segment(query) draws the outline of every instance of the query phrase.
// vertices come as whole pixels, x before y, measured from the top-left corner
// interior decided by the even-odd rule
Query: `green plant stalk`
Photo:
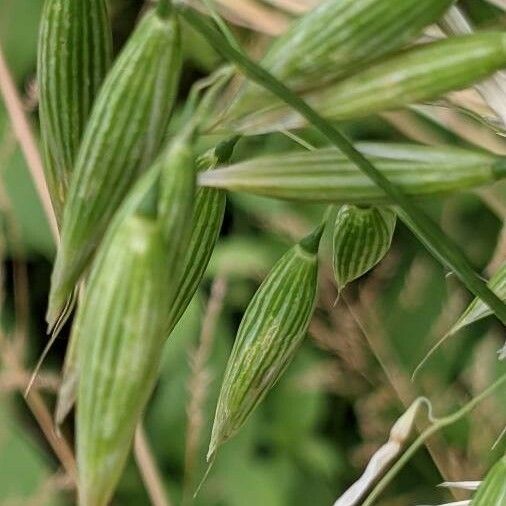
[[[225,58],[235,63],[248,77],[266,88],[304,116],[314,127],[353,162],[402,209],[401,217],[421,241],[436,258],[455,272],[473,294],[482,299],[502,322],[506,325],[506,305],[486,285],[476,273],[465,256],[432,219],[410,201],[402,191],[381,174],[367,158],[362,155],[344,135],[316,112],[303,100],[246,55],[232,47],[224,37],[200,15],[186,5],[178,4],[177,9],[181,16],[208,40],[211,45]]]
[[[506,373],[494,383],[460,409],[454,413],[438,420],[429,427],[417,438],[379,482],[362,504],[362,506],[371,506],[388,485],[404,466],[423,445],[427,439],[442,429],[455,423],[472,411],[481,402],[506,383]]]

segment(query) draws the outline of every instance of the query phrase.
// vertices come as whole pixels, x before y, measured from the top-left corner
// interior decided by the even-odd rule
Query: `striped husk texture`
[[[38,51],[38,66],[39,114],[41,126],[42,147],[45,159],[45,174],[57,220],[61,224],[65,200],[79,145],[95,98],[109,68],[111,60],[111,31],[105,0],[46,0],[41,18]]]
[[[75,402],[77,385],[79,374],[78,351],[79,353],[78,336],[78,332],[72,332],[68,346],[65,354],[65,362],[63,368],[63,375],[57,397],[55,413],[55,421],[59,425],[65,420]],[[100,247],[104,251],[109,247],[108,243],[114,235],[112,233],[126,218],[135,212],[155,185],[160,175],[159,170],[161,166],[159,164],[154,166],[142,176],[132,189],[118,211],[115,215],[109,227],[109,231],[106,235]],[[80,297],[84,292],[84,287],[81,283]]]
[[[434,100],[451,91],[463,89],[483,79],[506,66],[506,35],[499,32],[484,32],[445,40],[418,46],[383,60],[339,82],[330,84],[304,94],[303,98],[318,112],[329,120],[340,121],[360,118],[384,111],[395,110],[410,104]],[[263,108],[259,107],[253,108],[247,113],[230,121],[222,127],[246,134],[255,134],[287,129],[299,128],[305,125],[305,119],[284,104],[279,104]]]
[[[208,461],[213,458],[219,446],[233,436],[242,426],[255,408],[274,385],[291,361],[305,336],[313,313],[317,290],[317,274],[318,270],[317,251],[322,231],[320,227],[314,234],[291,249],[279,260],[255,294],[244,314],[226,369],[217,406],[208,454]]]
[[[383,191],[375,185],[353,164],[342,156],[338,150],[325,148],[312,151],[280,153],[256,158],[200,174],[198,183],[203,186],[227,189],[282,199],[343,204],[374,205],[391,203]],[[476,154],[471,151],[467,157],[464,150],[456,150],[455,159],[451,155],[451,147],[446,153],[440,152],[441,158],[431,157],[430,149],[417,146],[410,160],[378,158],[373,157],[375,165],[392,183],[399,185],[406,194],[415,197],[435,197],[458,191],[475,188],[493,182],[506,176],[506,167],[503,158]],[[423,160],[424,148],[427,154],[427,160]],[[402,150],[398,150],[396,154],[401,155]]]
[[[300,18],[286,33],[276,40],[262,61],[262,66],[287,85],[298,91],[317,88],[324,84],[337,80],[377,58],[401,47],[418,35],[428,25],[438,20],[454,0],[327,0]],[[255,84],[246,83],[227,116],[233,117],[258,110],[260,106],[271,105],[279,102],[269,93]]]
[[[174,297],[173,303],[168,316],[167,336],[171,333],[188,306],[198,287],[207,268],[219,236],[223,220],[226,204],[226,195],[224,191],[211,188],[200,188],[196,191],[193,218],[186,248],[183,253],[180,267],[181,275]],[[219,144],[218,146],[203,154],[197,161],[197,170],[213,170],[220,163],[226,163],[231,158],[237,139],[235,138]]]
[[[171,284],[174,288],[179,281],[179,267],[186,252],[193,214],[195,193],[196,163],[192,144],[184,135],[173,140],[165,152],[159,158],[160,170],[160,178],[157,209],[163,235],[166,241],[171,245],[167,261],[172,273]]]
[[[79,375],[78,350],[78,332],[72,332],[66,352],[62,378],[60,387],[58,391],[56,408],[55,409],[55,420],[58,425],[62,423],[69,413],[73,406],[76,398],[76,393]],[[161,164],[154,164],[152,168],[143,175],[134,186],[115,215],[99,249],[106,250],[109,246],[109,244],[114,235],[113,231],[117,229],[125,219],[136,211],[146,199],[146,196],[152,191],[160,177]],[[81,290],[80,294],[84,293],[84,285],[81,283]]]
[[[334,273],[339,292],[348,284],[366,273],[382,260],[390,248],[395,229],[397,216],[394,211],[388,208],[361,208],[351,205],[347,205],[340,208],[337,214],[333,231],[333,263]]]
[[[506,504],[506,454],[492,468],[480,486],[475,496],[471,502],[471,506],[498,506]]]
[[[197,190],[195,197],[194,215],[185,250],[181,252],[181,258],[178,267],[178,280],[168,308],[168,321],[165,328],[165,336],[169,336],[187,308],[197,289],[207,268],[221,229],[226,203],[225,191],[202,188]],[[57,406],[55,412],[55,420],[58,425],[62,423],[69,413],[75,401],[75,392],[79,373],[77,366],[77,347],[75,343],[75,335],[73,334],[66,353],[62,382],[58,393]]]
[[[215,246],[219,237],[224,215],[226,203],[226,193],[220,190],[205,188],[199,188],[196,193],[193,219],[186,248],[182,256],[180,270],[181,274],[171,307],[169,311],[166,335],[170,334],[188,306],[200,283],[208,265]]]
[[[167,305],[171,290],[168,276],[167,249],[159,223],[154,219],[144,216],[134,215],[127,218],[113,230],[107,244],[100,249],[92,269],[83,302],[79,308],[73,332],[77,333],[79,369],[87,374],[80,374],[77,407],[77,451],[79,482],[79,505],[84,506],[105,506],[109,502],[120,477],[130,449],[135,427],[154,385],[158,371],[164,337]]]
[[[142,206],[153,212],[157,207],[158,218],[164,239],[170,247],[166,251],[166,261],[169,271],[169,286],[172,296],[166,300],[168,313],[173,315],[175,307],[180,308],[177,312],[181,317],[194,292],[188,296],[187,289],[191,281],[181,276],[181,272],[192,271],[187,264],[192,250],[200,250],[199,246],[206,246],[207,237],[213,234],[212,230],[203,230],[200,226],[202,245],[196,236],[196,231],[191,228],[193,214],[194,200],[199,200],[195,196],[195,163],[192,147],[184,139],[176,138],[150,169],[135,185],[116,214],[102,243],[103,250],[109,248],[114,232],[129,215]],[[66,355],[62,383],[58,396],[55,417],[56,421],[59,425],[68,414],[75,400],[75,392],[79,370],[77,360],[77,335],[73,333]],[[205,225],[213,225],[213,216],[200,216]],[[195,212],[200,211],[210,212],[213,208],[207,206],[203,209],[196,206]],[[222,194],[222,192],[214,190],[200,190],[207,193]],[[188,240],[189,236],[196,244],[189,248]],[[192,264],[193,270],[198,271],[202,266]],[[200,278],[191,280],[198,286]],[[179,301],[185,301],[186,305],[182,308]],[[194,257],[195,263],[201,257]],[[207,261],[203,269],[207,268]]]
[[[407,143],[379,142],[358,142],[354,144],[356,149],[366,156],[378,159],[407,161],[429,163],[435,164],[440,163],[486,164],[498,159],[495,155],[487,152],[481,151],[449,145],[439,145],[429,146],[421,144]],[[339,151],[333,148],[324,148],[319,152],[323,154],[327,153],[336,158],[347,159],[347,157]],[[293,157],[297,158],[295,152]]]
[[[460,330],[472,324],[493,314],[489,307],[479,298],[475,298],[449,332],[448,335],[454,334]],[[506,261],[493,276],[488,284],[489,288],[499,296],[503,300],[506,302]]]
[[[121,53],[106,80],[95,103],[78,155],[64,215],[61,243],[53,271],[49,306],[47,318],[49,325],[53,324],[66,300],[88,264],[104,233],[115,211],[138,176],[158,155],[172,110],[180,74],[181,56],[179,26],[176,18],[162,19],[152,12],[145,16]]]

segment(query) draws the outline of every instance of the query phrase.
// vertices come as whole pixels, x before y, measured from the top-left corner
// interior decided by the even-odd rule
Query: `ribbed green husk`
[[[418,35],[428,25],[438,20],[454,0],[327,0],[296,21],[286,33],[276,40],[262,61],[263,66],[287,85],[298,91],[312,89],[336,80],[363,66],[368,62],[401,47]],[[230,111],[230,117],[256,111],[258,107],[279,102],[270,94],[255,84],[246,83]]]
[[[247,308],[241,323],[226,369],[217,406],[207,460],[213,458],[218,447],[234,435],[242,426],[255,408],[274,385],[292,360],[307,331],[313,313],[317,290],[317,277],[318,269],[317,250],[323,228],[319,228],[316,232],[288,251],[277,263],[259,288]]]
[[[66,352],[61,383],[57,397],[57,402],[55,410],[55,420],[58,425],[62,423],[74,405],[79,374],[77,332],[72,332]],[[107,248],[107,241],[114,236],[113,231],[129,216],[133,214],[140,206],[159,179],[161,166],[160,164],[154,164],[139,180],[131,190],[113,219],[101,247],[103,249]],[[81,284],[82,293],[84,293],[84,286]]]
[[[115,63],[104,84],[95,103],[78,155],[64,214],[61,242],[53,272],[49,306],[47,318],[49,325],[53,324],[70,293],[89,262],[103,235],[115,211],[140,173],[153,161],[160,151],[175,99],[181,65],[181,52],[179,26],[176,18],[162,19],[153,13],[148,13],[137,28]]]
[[[395,229],[397,216],[395,212],[388,208],[381,208],[375,207],[361,208],[351,205],[347,205],[340,208],[336,217],[333,232],[333,265],[336,282],[340,291],[348,284],[366,273],[382,260],[390,248]]]
[[[505,456],[495,464],[480,486],[475,496],[471,502],[471,506],[504,506],[506,503],[506,456]]]
[[[190,280],[183,279],[181,282],[183,266],[188,259],[188,239],[196,233],[191,229],[194,211],[195,191],[195,165],[194,154],[190,144],[185,138],[176,138],[160,156],[158,160],[136,184],[125,200],[116,214],[102,243],[102,248],[109,248],[114,232],[128,216],[140,207],[147,207],[148,212],[156,207],[163,237],[170,247],[166,250],[165,260],[169,270],[170,298],[166,300],[166,308],[172,312],[174,307],[184,294],[180,285],[187,286]],[[75,392],[79,370],[77,359],[77,337],[74,332],[71,337],[65,360],[62,383],[58,396],[55,417],[57,423],[61,424],[71,409],[75,398]],[[211,192],[218,194],[223,193],[212,189]],[[207,236],[206,231],[202,234],[204,241]],[[208,222],[213,222],[210,216]]]
[[[167,258],[167,262],[172,270],[171,283],[174,287],[179,281],[179,267],[186,252],[188,240],[191,230],[191,223],[193,218],[195,193],[196,163],[192,143],[184,136],[174,140],[160,157],[159,161],[160,167],[160,180],[158,198],[158,214],[165,240],[171,245],[170,254]]]
[[[218,239],[223,221],[226,204],[226,195],[224,191],[207,188],[200,188],[196,191],[193,221],[186,249],[182,256],[181,263],[181,275],[174,299],[168,315],[167,336],[171,333],[188,306],[198,287],[206,270]]]
[[[58,222],[61,223],[65,200],[76,156],[81,140],[94,100],[110,66],[112,38],[105,0],[46,0],[41,17],[38,50],[38,68],[39,112],[41,127],[42,144],[45,160],[45,173],[51,198]]]
[[[475,298],[449,332],[448,335],[454,334],[460,330],[472,324],[493,314],[489,307],[479,298]],[[490,280],[488,284],[489,288],[499,296],[502,300],[506,301],[506,263],[504,263]]]
[[[79,505],[84,506],[105,506],[109,502],[119,480],[129,452],[136,425],[156,381],[164,338],[167,302],[171,292],[167,262],[167,247],[159,224],[155,219],[144,216],[134,215],[124,220],[112,233],[105,247],[101,248],[92,269],[83,302],[79,308],[73,332],[77,333],[79,365],[81,371],[86,371],[79,379],[77,410],[77,452],[79,483]]]
[[[79,374],[77,332],[72,332],[66,352],[61,383],[57,397],[57,402],[55,410],[55,420],[58,425],[62,423],[69,413],[75,403],[77,385]],[[161,164],[154,164],[139,180],[131,190],[113,219],[104,240],[101,245],[101,249],[106,249],[108,242],[115,235],[111,232],[116,229],[126,218],[134,213],[146,199],[147,195],[152,192],[160,176]],[[84,285],[80,286],[84,291]]]
[[[281,153],[249,160],[199,175],[199,185],[220,188],[291,200],[347,204],[372,205],[391,203],[383,191],[371,182],[354,164],[343,158],[337,150],[324,148],[312,151]],[[448,149],[448,158],[444,161],[430,155],[432,148],[417,147],[412,156],[421,160],[410,160],[374,158],[375,165],[391,182],[400,186],[406,194],[417,198],[441,196],[452,192],[475,188],[506,177],[506,165],[503,158],[476,154],[472,151],[467,159],[463,150],[457,150],[457,158],[452,158]],[[428,154],[427,162],[421,161],[424,148]]]
[[[165,336],[169,336],[187,308],[199,285],[206,270],[218,239],[222,224],[226,203],[226,195],[224,191],[204,188],[199,188],[195,194],[194,215],[185,250],[180,253],[181,259],[178,267],[179,273],[179,281],[168,309],[167,323],[165,329]],[[60,425],[66,417],[74,404],[78,373],[77,366],[77,348],[74,343],[73,334],[66,353],[62,383],[58,395],[57,407],[55,413],[56,424]]]
[[[451,38],[446,40],[418,46],[383,60],[337,83],[328,85],[304,94],[304,99],[318,112],[328,119],[338,121],[354,119],[385,111],[395,110],[410,104],[433,100],[451,91],[463,89],[481,80],[506,66],[506,35],[499,32],[491,32]],[[254,134],[286,129],[298,128],[305,125],[305,120],[298,114],[292,111],[283,103],[271,107],[250,109],[247,113],[229,120],[222,127],[246,134]]]
[[[223,220],[226,204],[226,195],[224,191],[211,188],[199,188],[196,193],[193,218],[186,249],[182,255],[180,280],[176,290],[174,301],[168,316],[167,335],[171,333],[188,306],[198,287],[207,268],[219,236]],[[198,159],[198,170],[212,170],[220,163],[226,163],[232,155],[237,139],[232,139],[221,143]]]

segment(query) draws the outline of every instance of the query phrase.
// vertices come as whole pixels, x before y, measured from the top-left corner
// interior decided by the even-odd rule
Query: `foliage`
[[[476,497],[488,497],[485,487],[504,463],[505,439],[489,450],[505,425],[505,388],[485,390],[506,374],[496,352],[504,343],[504,326],[490,314],[501,311],[500,301],[470,269],[491,280],[489,287],[503,299],[505,244],[501,231],[506,217],[505,146],[500,105],[502,74],[491,74],[504,66],[503,43],[504,12],[484,1],[458,3],[459,11],[479,33],[413,48],[423,28],[439,19],[448,2],[411,2],[424,16],[400,17],[393,7],[385,12],[392,28],[368,49],[353,42],[369,40],[381,0],[327,0],[329,5],[370,13],[371,23],[361,26],[357,13],[327,26],[323,7],[306,16],[272,46],[263,60],[271,86],[280,78],[323,114],[322,122],[276,122],[278,117],[295,118],[288,106],[260,86],[238,76],[229,83],[231,72],[203,35],[230,47],[253,73],[256,67],[237,46],[261,54],[266,43],[259,33],[233,24],[260,27],[264,8],[274,13],[263,32],[280,34],[296,3],[304,11],[310,2],[250,2],[259,15],[251,21],[242,1],[222,11],[224,2],[203,2],[203,33],[184,20],[186,7],[177,6],[169,22],[182,39],[157,41],[164,51],[153,51],[147,26],[157,14],[150,13],[138,24],[142,1],[108,0],[116,64],[106,80],[77,156],[70,208],[62,229],[65,248],[87,256],[68,280],[51,315],[52,324],[80,276],[85,282],[76,320],[64,326],[25,403],[21,394],[46,342],[44,315],[50,288],[49,275],[56,251],[30,170],[5,107],[0,103],[0,211],[2,218],[2,329],[0,338],[0,504],[74,504],[76,492],[65,443],[79,433],[81,449],[110,456],[120,448],[113,475],[119,475],[141,412],[162,492],[157,494],[138,445],[131,454],[111,504],[186,504],[226,506],[332,504],[362,473],[376,450],[386,442],[393,423],[421,396],[429,397],[441,425],[418,414],[417,430],[442,428],[420,451],[397,463],[406,466],[377,500],[387,505],[450,501],[449,493],[434,486],[441,481],[485,480]],[[43,0],[0,0],[0,44],[37,135],[49,133],[43,121],[38,125],[36,92],[37,36]],[[71,331],[86,365],[78,400],[78,425],[60,413],[62,440],[48,438],[49,414],[58,395],[65,350]],[[355,234],[356,247],[374,236],[366,230],[346,232],[342,225],[345,210],[382,217],[388,229],[372,254],[362,247],[363,262],[335,253],[350,246],[338,233]],[[319,247],[319,286],[310,326],[315,271],[308,288],[291,262],[316,262],[296,244],[323,220],[327,225]],[[216,459],[197,497],[192,496],[206,469],[205,457],[217,404],[216,421],[239,413]],[[326,49],[313,41],[324,26],[350,53],[340,53],[338,73],[329,72],[326,54],[311,60],[311,51]],[[99,413],[110,408],[125,433],[113,441],[92,439],[110,429]],[[414,383],[409,378],[430,348],[454,326],[458,331],[424,365]],[[64,414],[72,407],[78,368],[66,367]],[[109,472],[99,472],[107,489],[99,500],[80,498],[85,506],[102,505],[117,483]],[[430,223],[421,234],[411,219],[420,209],[445,231],[433,235]],[[150,227],[126,234],[131,212],[149,215]],[[495,303],[492,311],[458,284],[455,273]],[[484,391],[491,394],[473,410],[444,418]],[[406,208],[326,207],[321,204],[408,204]],[[214,23],[210,3],[230,21],[223,35]],[[282,45],[294,37],[308,51],[304,59]],[[329,146],[342,129],[342,147],[355,142],[358,155]],[[237,117],[261,119],[259,131],[238,126]],[[171,141],[183,133],[193,146],[178,153]],[[179,76],[179,56],[184,62],[174,114],[166,130]],[[335,116],[329,104],[354,107],[359,112]],[[469,258],[469,266],[454,261],[451,274],[437,260]],[[439,53],[450,50],[455,57],[455,71]],[[362,156],[373,163],[367,175],[360,172]],[[297,39],[297,26],[307,27],[312,37]],[[376,172],[387,181],[380,189],[369,177]],[[158,162],[139,180],[140,165],[147,169],[159,153]],[[426,35],[441,38],[443,32],[433,24]],[[361,96],[344,100],[362,82]],[[393,75],[405,76],[390,87],[384,84]],[[234,128],[252,135],[228,138]],[[142,246],[153,231],[152,252]],[[117,407],[104,388],[116,389]],[[196,193],[193,188],[194,167],[199,171]],[[160,84],[168,92],[152,98]],[[94,413],[93,430],[83,430]],[[83,182],[96,193],[82,194]],[[395,210],[402,218],[395,230]],[[468,498],[456,489],[454,499]],[[304,128],[286,133],[295,124]]]

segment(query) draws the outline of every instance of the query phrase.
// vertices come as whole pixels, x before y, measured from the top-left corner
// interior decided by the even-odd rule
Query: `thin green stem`
[[[301,114],[335,146],[343,152],[347,157],[401,208],[403,218],[416,235],[433,255],[441,262],[457,274],[471,292],[485,302],[502,322],[506,325],[506,306],[496,294],[492,292],[477,274],[457,245],[447,237],[438,225],[412,202],[401,190],[376,169],[370,161],[354,148],[353,144],[337,129],[314,110],[303,100],[259,65],[254,62],[241,51],[233,47],[220,32],[201,15],[185,5],[177,4],[178,11],[197,31],[201,33],[216,50],[227,59],[235,63],[249,78],[270,91]]]
[[[220,16],[213,4],[212,0],[203,0],[203,2],[207,8],[211,16],[220,30],[222,34],[229,44],[233,47],[238,51],[241,51],[240,45],[227,25]]]
[[[481,402],[506,383],[506,373],[493,384],[473,399],[459,410],[452,414],[437,420],[422,433],[403,454],[379,482],[362,504],[362,506],[371,506],[374,502],[405,465],[424,444],[427,439],[442,429],[455,423],[472,411]]]
[[[209,110],[213,104],[219,92],[225,84],[227,80],[233,76],[234,68],[231,66],[219,67],[215,72],[193,84],[191,88],[183,109],[181,123],[183,125],[193,120],[195,115],[199,116],[197,121],[202,121],[205,115],[209,113]],[[207,90],[204,96],[204,90]]]

